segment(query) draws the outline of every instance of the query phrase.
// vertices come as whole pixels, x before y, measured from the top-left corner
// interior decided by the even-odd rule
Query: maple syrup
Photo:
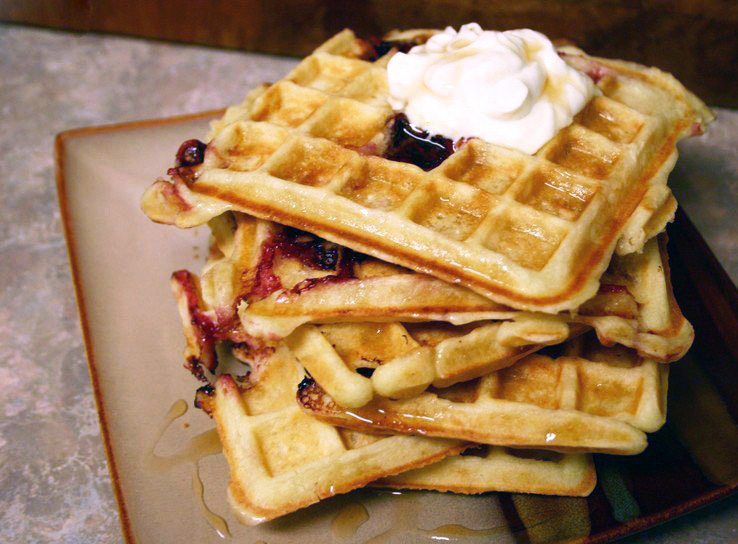
[[[160,456],[155,453],[156,448],[167,429],[178,419],[185,415],[188,410],[188,403],[181,398],[172,404],[158,429],[153,442],[147,451],[144,460],[144,465],[150,470],[161,472],[167,471],[176,466],[186,463],[191,463],[192,469],[192,489],[207,522],[221,538],[230,538],[230,532],[226,520],[211,510],[204,501],[204,486],[199,474],[199,461],[205,457],[222,452],[222,448],[216,429],[211,429],[192,437],[184,448],[173,454],[165,456]]]
[[[230,538],[231,534],[229,528],[225,519],[212,511],[205,502],[204,497],[204,486],[199,474],[199,465],[197,461],[192,464],[192,489],[198,501],[201,510],[207,522],[216,532],[222,539]]]
[[[360,526],[364,524],[369,518],[369,514],[366,508],[363,504],[356,502],[352,502],[340,509],[332,521],[331,526],[333,537],[339,539],[348,539],[354,536]]]

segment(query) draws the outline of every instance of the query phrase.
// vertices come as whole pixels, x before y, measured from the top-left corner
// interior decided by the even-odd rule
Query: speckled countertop
[[[0,543],[107,543],[120,541],[117,514],[104,457],[86,365],[54,186],[53,139],[58,132],[75,127],[173,115],[216,108],[240,101],[246,90],[260,82],[276,80],[296,62],[292,59],[110,37],[71,34],[0,25],[0,158],[2,198],[0,202],[0,460]],[[738,202],[738,113],[719,109],[719,120],[705,139],[687,142],[672,182],[676,194],[734,280],[738,280],[738,223],[735,219]],[[734,497],[627,540],[631,542],[688,543],[730,543],[738,541],[738,497]],[[708,161],[714,167],[701,186],[684,184],[684,170],[699,168]]]

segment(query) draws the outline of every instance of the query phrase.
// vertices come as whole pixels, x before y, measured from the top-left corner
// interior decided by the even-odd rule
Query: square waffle
[[[301,383],[298,400],[306,411],[330,423],[354,429],[440,436],[485,444],[551,450],[562,452],[586,451],[622,454],[637,454],[647,446],[644,431],[656,431],[665,421],[668,366],[640,357],[633,351],[623,347],[607,348],[600,345],[593,336],[587,335],[568,342],[564,347],[566,354],[555,358],[540,354],[530,355],[511,366],[476,380],[402,399],[376,397],[365,406],[348,409],[341,406],[312,378]],[[361,348],[370,353],[373,348],[365,343]]]
[[[484,455],[455,455],[467,446],[457,441],[404,436],[382,437],[334,427],[305,414],[295,402],[297,386],[305,374],[295,358],[285,348],[279,348],[261,363],[258,374],[252,374],[247,381],[225,375],[216,378],[214,396],[205,398],[206,409],[215,417],[224,452],[231,470],[229,501],[240,522],[252,525],[283,515],[333,495],[346,492],[381,476],[375,485],[383,486],[474,493],[505,491],[579,496],[589,493],[595,482],[594,468],[588,456],[577,454],[558,455],[547,452],[525,452],[479,446],[474,451],[483,451]],[[442,462],[428,473],[414,469],[446,457],[455,459],[450,463]],[[405,478],[385,477],[402,470],[409,470]],[[470,483],[465,475],[472,469],[479,475]],[[192,327],[191,321],[186,321],[186,330]],[[376,363],[363,360],[362,365]]]
[[[448,457],[436,463],[375,482],[376,486],[404,489],[417,489],[470,494],[493,492],[530,493],[565,496],[588,496],[596,485],[596,472],[590,454],[563,454],[547,451],[524,450],[500,447],[476,446],[459,455]]]
[[[472,450],[478,455],[449,456],[455,460],[449,463],[442,462],[429,473],[411,469],[404,478],[384,478],[375,484],[380,486],[474,493],[501,491],[579,496],[588,494],[597,479],[589,456],[578,454],[553,454],[549,452],[528,452],[479,446]],[[247,423],[257,416],[269,419],[260,426],[265,431],[284,429],[281,423],[286,419],[303,429],[308,425],[322,441],[335,439],[327,424],[318,423],[296,409],[295,397],[296,385],[304,374],[293,358],[282,347],[274,354],[248,353],[253,370],[245,392],[229,376],[217,379],[215,399],[207,398],[222,436],[234,434],[236,428],[250,428]],[[241,522],[252,524],[284,514],[304,505],[305,498],[300,495],[288,504],[282,491],[284,480],[277,478],[269,479],[260,471],[258,479],[236,480],[246,474],[251,474],[261,462],[255,453],[254,440],[234,443],[224,450],[234,475],[230,490],[230,501]],[[398,344],[388,341],[403,329],[400,324],[369,325],[349,324],[325,325],[323,331],[335,345],[344,347],[343,356],[357,369],[373,369],[381,363],[380,357],[391,357]],[[188,344],[187,365],[204,380],[204,371],[190,359],[201,355],[198,327],[203,321],[190,311],[187,294],[197,299],[195,285],[191,283],[189,289],[179,290],[178,297]],[[353,449],[376,442],[378,437],[347,429],[338,429],[338,433],[346,446]],[[266,448],[290,448],[290,436],[279,436],[257,451],[261,456]],[[365,340],[374,338],[374,347],[385,346],[386,351],[373,350],[373,358],[368,360],[360,349]],[[314,466],[310,469],[295,468],[296,473],[314,474],[319,470]],[[332,490],[338,493],[348,484],[334,482]],[[432,336],[432,328],[425,324],[417,324],[426,328],[425,335]],[[467,478],[470,469],[478,475],[472,482]],[[174,281],[174,285],[179,288],[188,284]],[[350,352],[351,344],[359,349]],[[214,350],[214,339],[208,346]]]
[[[545,315],[505,322],[485,320],[459,326],[438,322],[400,323],[394,320],[404,317],[415,319],[436,317],[435,312],[450,311],[442,305],[457,291],[488,307],[489,315],[471,310],[474,318],[498,316],[494,304],[463,288],[446,284],[439,280],[401,270],[372,259],[353,260],[345,250],[331,244],[327,245],[310,235],[297,233],[275,240],[275,235],[286,234],[279,226],[238,214],[231,218],[224,216],[211,223],[216,243],[201,279],[185,270],[174,273],[171,282],[178,304],[187,339],[186,358],[190,369],[202,379],[203,366],[213,372],[217,363],[214,346],[217,341],[227,340],[252,353],[267,350],[281,338],[256,333],[253,327],[244,327],[246,311],[265,297],[290,297],[327,287],[359,283],[359,290],[376,283],[385,288],[399,278],[401,283],[392,290],[399,295],[406,289],[415,300],[399,300],[398,307],[381,314],[382,306],[375,303],[369,310],[370,318],[384,323],[355,323],[350,327],[340,322],[319,325],[319,329],[307,324],[291,335],[288,341],[305,356],[303,362],[310,372],[324,376],[338,387],[330,391],[348,405],[358,405],[368,402],[377,387],[379,394],[408,396],[423,390],[431,383],[443,386],[507,366],[544,345],[559,343],[586,328],[582,325],[566,323],[563,319]],[[352,372],[337,355],[329,358],[332,349],[322,335],[343,336],[343,345],[359,343],[362,337],[386,340],[387,351],[372,354],[373,366],[379,361],[386,363],[375,379],[370,380]],[[439,290],[441,294],[431,308],[422,295],[427,292],[431,300]],[[419,279],[419,286],[406,281],[405,277]],[[509,315],[512,310],[506,309],[499,316]],[[375,289],[375,297],[381,296],[381,290]],[[311,351],[319,354],[315,358],[308,355]],[[418,315],[420,307],[427,313]],[[347,388],[343,396],[339,388]]]
[[[575,324],[571,327],[554,316],[529,320],[523,319],[513,322],[485,321],[459,326],[438,322],[404,323],[338,323],[302,326],[285,340],[301,358],[301,363],[313,374],[321,377],[322,383],[344,406],[363,406],[376,394],[388,396],[410,396],[420,393],[430,385],[445,386],[511,365],[517,360],[548,344],[560,343],[572,334],[583,332],[584,326]],[[173,273],[171,283],[178,305],[187,343],[185,350],[186,367],[201,381],[206,381],[205,368],[213,375],[219,362],[215,344],[224,341],[232,342],[237,357],[246,362],[258,373],[261,364],[274,350],[274,345],[265,345],[244,332],[236,315],[212,309],[203,299],[208,288],[196,276],[185,271]],[[381,364],[380,370],[370,378],[357,372],[373,372]],[[374,347],[371,352],[361,348],[370,345]]]
[[[671,284],[666,235],[662,235],[647,242],[642,252],[614,257],[610,266],[602,278],[600,289],[597,296],[583,304],[574,318],[575,322],[593,326],[602,345],[612,346],[616,343],[635,349],[641,356],[663,362],[675,361],[681,358],[691,346],[694,338],[694,329],[683,315],[674,297]]]
[[[592,58],[577,50],[562,51],[565,61],[592,74],[602,94],[592,99],[571,125],[564,129],[533,156],[472,139],[432,171],[386,159],[394,116],[387,103],[386,63],[391,52],[374,62],[361,59],[362,44],[347,30],[317,49],[285,77],[228,117],[207,147],[203,163],[171,170],[172,180],[156,182],[143,197],[143,208],[152,219],[190,227],[231,209],[307,230],[346,247],[452,282],[459,282],[497,302],[522,309],[552,312],[576,308],[596,293],[598,281],[634,213],[651,189],[663,185],[676,157],[676,140],[700,130],[713,117],[704,105],[666,73],[625,62]],[[647,236],[648,221],[639,218],[620,249],[627,252]],[[651,212],[664,211],[653,192]]]
[[[442,323],[352,323],[317,325],[305,325],[288,337],[285,342],[308,371],[339,404],[348,408],[357,408],[366,404],[376,395],[395,398],[415,397],[430,386],[444,387],[510,366],[520,359],[548,344],[563,342],[573,332],[566,324],[551,318],[549,323],[536,319],[529,322],[484,322],[455,327]],[[573,329],[576,334],[582,332],[582,326]]]
[[[339,429],[304,413],[295,402],[295,391],[304,371],[286,349],[280,349],[273,354],[263,368],[258,381],[242,386],[229,375],[222,375],[216,380],[214,397],[210,401],[224,453],[230,467],[229,502],[241,523],[252,525],[289,513],[325,498],[361,487],[375,480],[420,467],[461,451],[465,446],[458,441],[407,436],[374,436]]]
[[[360,321],[445,321],[456,325],[493,320],[515,321],[503,327],[505,336],[492,335],[492,328],[487,326],[487,339],[514,349],[522,345],[544,345],[562,341],[573,333],[563,328],[566,323],[592,326],[606,345],[619,343],[638,350],[641,355],[666,362],[679,359],[692,343],[693,330],[680,311],[671,291],[665,239],[648,241],[642,253],[614,257],[602,280],[598,295],[583,305],[576,314],[563,314],[555,320],[546,315],[521,312],[492,302],[465,288],[354,253],[306,234],[236,213],[223,215],[211,221],[214,243],[211,258],[202,275],[206,305],[222,314],[233,314],[237,305],[240,323],[247,335],[265,340],[277,340],[287,336],[302,324]],[[448,370],[437,377],[445,382],[478,376],[496,367],[484,366],[456,377]],[[271,278],[270,293],[263,288],[265,276]]]
[[[202,274],[208,303],[223,310],[237,305],[246,332],[253,336],[266,339],[280,339],[287,336],[300,325],[310,322],[379,321],[446,321],[459,325],[482,320],[510,318],[520,312],[493,302],[467,289],[366,256],[300,231],[238,213],[228,213],[209,221],[213,236],[211,254]]]

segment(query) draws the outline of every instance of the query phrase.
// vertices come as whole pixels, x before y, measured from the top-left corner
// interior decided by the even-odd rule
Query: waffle
[[[229,502],[241,523],[252,525],[289,513],[328,497],[361,487],[375,480],[420,467],[461,451],[465,446],[458,441],[407,436],[378,437],[337,429],[302,412],[295,402],[295,390],[303,372],[290,353],[283,349],[276,351],[262,371],[258,382],[249,384],[244,390],[230,375],[221,375],[216,382],[212,410],[225,455],[230,467]]]
[[[485,444],[516,447],[546,449],[562,452],[586,451],[621,454],[637,454],[647,446],[644,431],[655,431],[664,424],[668,366],[638,357],[633,351],[623,347],[603,348],[591,335],[568,342],[565,346],[567,355],[554,358],[539,354],[530,355],[510,367],[490,374],[480,379],[424,393],[409,399],[375,398],[363,407],[349,409],[342,407],[314,380],[304,380],[297,397],[304,410],[330,423],[354,429],[441,436]],[[372,347],[365,344],[361,347],[369,353]]]
[[[629,219],[652,187],[663,185],[676,157],[676,140],[703,128],[713,117],[704,105],[666,73],[629,63],[588,57],[583,52],[567,50],[564,60],[591,73],[603,95],[593,98],[573,122],[533,156],[472,139],[432,171],[384,158],[394,115],[387,103],[386,64],[389,54],[372,63],[360,59],[360,43],[345,31],[302,61],[292,72],[243,107],[247,114],[232,113],[209,144],[202,164],[173,169],[171,182],[160,180],[145,193],[142,206],[151,219],[186,227],[199,224],[227,210],[236,210],[306,230],[377,258],[464,285],[496,302],[521,309],[554,312],[576,308],[592,296]],[[622,245],[623,252],[638,245],[636,238]]]
[[[476,321],[511,318],[520,312],[493,302],[467,289],[366,256],[295,230],[237,213],[222,215],[210,221],[213,238],[213,248],[202,277],[207,292],[218,296],[205,296],[210,306],[228,313],[242,299],[248,303],[238,309],[245,331],[252,336],[267,339],[280,339],[286,337],[300,325],[311,322],[380,321],[444,321],[456,324],[464,324]],[[278,280],[265,287],[265,277]]]
[[[508,366],[527,354],[545,345],[560,343],[573,334],[583,332],[585,326],[567,323],[558,317],[543,315],[531,319],[521,316],[514,322],[480,321],[458,327],[438,322],[401,323],[396,321],[381,323],[330,323],[317,326],[305,325],[289,337],[288,342],[300,353],[302,362],[312,374],[323,376],[331,391],[345,406],[358,406],[367,403],[375,393],[393,396],[418,394],[431,383],[443,386]],[[213,373],[218,360],[214,348],[216,342],[226,340],[249,352],[246,357],[252,365],[259,352],[268,353],[275,343],[253,336],[254,330],[242,327],[244,313],[250,301],[264,295],[268,288],[279,288],[276,294],[314,280],[329,279],[339,286],[339,280],[355,281],[333,275],[321,276],[304,262],[327,258],[340,270],[344,255],[315,242],[314,237],[295,234],[278,245],[291,258],[274,260],[274,234],[280,230],[275,225],[238,215],[233,218],[223,217],[212,223],[215,243],[201,279],[185,270],[174,273],[171,282],[178,304],[187,342],[185,351],[186,365],[201,380],[205,367]],[[421,288],[434,292],[435,286],[468,293],[472,298],[479,298],[477,294],[417,274],[395,273],[389,278],[378,273],[388,266],[372,259],[354,263],[358,273],[367,277],[362,283],[378,280],[386,287],[385,279],[402,278],[421,278]],[[372,354],[371,362],[351,355],[351,346],[362,343],[362,337],[375,343],[381,339],[385,348]],[[351,371],[361,366],[374,369],[380,361],[385,364],[375,379],[369,380]],[[347,348],[342,358],[332,349],[339,344]],[[404,314],[389,311],[385,319],[397,319]],[[271,240],[269,244],[250,243],[256,239]]]
[[[652,183],[652,187],[647,191],[641,202],[628,221],[616,245],[616,255],[622,256],[641,252],[647,242],[665,230],[667,224],[673,221],[677,207],[677,202],[669,187],[665,184],[667,180],[663,180],[663,184],[659,183]]]
[[[596,471],[590,455],[584,454],[560,454],[555,452],[522,450],[500,447],[477,446],[460,455],[448,457],[437,463],[374,482],[375,486],[403,489],[416,489],[471,494],[490,492],[534,493],[538,494],[568,496],[588,496],[596,485]]]
[[[305,323],[413,321],[444,321],[457,325],[492,320],[516,321],[503,327],[506,334],[517,333],[516,338],[491,336],[491,327],[486,338],[512,346],[524,344],[541,346],[562,341],[572,334],[563,327],[562,319],[570,323],[592,326],[606,345],[619,343],[638,350],[641,355],[667,362],[679,359],[692,343],[692,327],[684,318],[671,294],[665,239],[648,241],[642,253],[615,257],[603,278],[599,294],[580,308],[577,314],[567,314],[554,321],[548,315],[525,313],[494,303],[465,288],[363,256],[357,257],[354,253],[307,235],[236,213],[223,215],[211,222],[214,239],[213,254],[202,276],[207,305],[222,314],[232,314],[236,305],[243,331],[250,336],[267,340],[280,340]],[[268,293],[252,280],[257,276],[269,273],[280,281],[271,285],[274,292]],[[479,376],[500,366],[484,366],[473,372],[459,375],[457,380]],[[447,372],[439,374],[439,385],[448,385],[455,376]]]
[[[376,394],[394,397],[407,397],[420,393],[432,384],[442,387],[512,365],[517,360],[548,344],[560,343],[572,334],[583,333],[583,325],[569,325],[548,315],[546,319],[520,320],[513,322],[481,322],[457,327],[437,322],[413,323],[339,323],[319,325],[305,325],[286,339],[305,367],[314,375],[321,377],[321,381],[343,406],[356,407],[364,405]],[[208,309],[197,277],[185,271],[173,273],[171,283],[178,305],[187,343],[185,350],[186,367],[200,380],[206,381],[205,368],[212,374],[216,369],[218,358],[215,347],[219,341],[231,341],[236,347],[235,354],[258,373],[261,362],[271,354],[275,347],[263,345],[244,333],[236,317]],[[355,372],[362,369],[374,372],[381,364],[381,369],[369,378]],[[362,346],[372,346],[371,352]]]
[[[284,341],[310,373],[316,378],[337,403],[347,408],[357,408],[365,405],[376,395],[395,398],[415,397],[432,385],[443,387],[510,366],[518,360],[548,344],[561,343],[571,332],[565,323],[553,320],[548,324],[535,319],[531,322],[488,322],[458,327],[440,323],[391,323],[387,324],[353,323],[303,326]],[[356,373],[361,369],[371,378]]]
[[[586,456],[572,454],[555,457],[541,451],[532,456],[497,448],[483,457],[453,455],[467,447],[456,441],[415,437],[380,437],[346,429],[335,428],[304,413],[295,402],[295,392],[304,372],[293,356],[285,348],[279,348],[260,362],[250,360],[251,365],[260,369],[243,381],[224,375],[216,379],[214,396],[205,398],[206,409],[214,416],[231,472],[229,501],[240,522],[252,525],[283,515],[327,497],[359,487],[378,477],[382,477],[375,485],[473,493],[492,491],[509,491],[566,495],[588,494],[595,480],[592,464]],[[191,356],[198,353],[196,320],[184,311],[183,320]],[[428,474],[414,469],[447,456],[455,461],[440,464]],[[462,479],[469,467],[480,473],[472,485]],[[408,475],[400,480],[384,476],[409,469]],[[362,365],[377,363],[363,361]]]
[[[684,317],[674,297],[671,283],[665,234],[647,242],[642,253],[615,257],[602,279],[602,284],[598,295],[580,307],[575,318],[576,322],[589,325],[594,328],[601,343],[607,346],[619,344],[636,349],[641,356],[664,362],[676,361],[682,357],[691,346],[694,336],[694,331],[691,325]]]

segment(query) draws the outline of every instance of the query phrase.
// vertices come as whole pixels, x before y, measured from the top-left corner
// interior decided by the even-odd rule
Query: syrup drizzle
[[[191,463],[192,469],[192,489],[207,522],[221,538],[230,538],[230,532],[226,520],[212,511],[204,501],[204,486],[199,474],[199,461],[203,458],[222,452],[222,447],[215,429],[209,430],[192,437],[183,449],[171,455],[163,456],[155,454],[156,447],[165,433],[174,421],[185,415],[188,409],[188,404],[184,399],[179,399],[172,404],[159,427],[155,436],[155,440],[147,450],[144,460],[145,467],[151,471],[163,472],[185,463]]]
[[[213,512],[207,505],[204,500],[204,486],[199,474],[199,462],[194,462],[192,466],[192,490],[198,500],[201,510],[208,523],[217,533],[223,539],[232,537],[227,524],[224,518]]]
[[[358,531],[359,527],[365,523],[369,518],[369,514],[366,508],[363,504],[356,502],[352,502],[341,509],[337,514],[332,521],[331,526],[333,537],[339,539],[343,540],[351,538]]]
[[[417,505],[412,499],[410,494],[398,491],[378,492],[383,495],[388,493],[392,495],[393,505],[393,515],[390,528],[366,541],[365,544],[384,544],[390,541],[393,537],[414,531],[418,516]]]
[[[179,399],[172,404],[157,430],[157,432],[151,446],[147,452],[146,461],[148,465],[151,461],[151,459],[157,457],[154,453],[156,446],[160,441],[166,431],[175,420],[185,415],[188,409],[188,403],[183,399]]]

